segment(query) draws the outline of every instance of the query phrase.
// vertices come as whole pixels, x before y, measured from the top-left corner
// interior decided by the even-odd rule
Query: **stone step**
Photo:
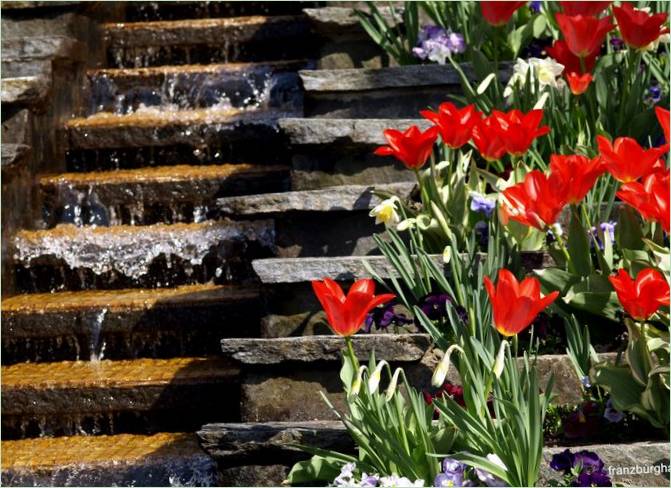
[[[310,26],[303,15],[258,16],[195,19],[104,24],[102,28],[108,45],[108,58],[110,66],[121,67],[133,67],[154,66],[162,64],[183,64],[288,59],[297,57],[312,57],[315,51],[313,42],[307,42],[311,37]]]
[[[297,422],[275,422],[232,424],[212,424],[203,426],[198,435],[202,447],[217,461],[223,482],[229,486],[255,486],[263,483],[279,486],[286,477],[293,463],[310,457],[295,446],[299,444],[324,449],[348,453],[354,453],[354,445],[343,424],[338,421],[301,421]],[[605,463],[606,469],[629,466],[650,467],[668,463],[669,443],[651,441],[628,444],[594,444],[576,447],[571,447],[572,451],[584,449],[597,453]],[[619,474],[615,471],[611,477],[617,484],[638,486],[665,486],[669,483],[663,473],[632,473],[628,475]],[[541,486],[547,486],[548,481],[560,478],[549,466],[552,455],[564,451],[564,446],[545,446],[541,471]]]
[[[2,171],[4,176],[5,172],[14,170],[24,162],[26,158],[30,153],[30,147],[24,144],[8,143],[3,143],[0,150]]]
[[[224,357],[236,360],[241,367],[241,418],[248,422],[321,420],[334,420],[335,416],[326,403],[320,400],[319,391],[323,391],[338,410],[345,408],[345,400],[339,375],[341,364],[341,351],[344,346],[342,338],[335,336],[307,336],[300,337],[265,339],[221,339]],[[430,340],[427,334],[357,334],[354,338],[355,351],[362,362],[368,358],[370,351],[374,350],[378,361],[382,359],[403,367],[411,383],[421,390],[431,390],[431,377],[441,355],[429,347]],[[537,367],[540,375],[540,384],[544,385],[553,373],[555,381],[553,391],[555,404],[576,404],[582,400],[582,391],[570,359],[565,355],[543,355],[538,357]],[[448,380],[458,384],[460,379],[455,368],[448,375]]]
[[[130,21],[145,21],[174,20],[192,18],[215,18],[257,15],[284,15],[299,14],[304,6],[317,4],[317,2],[294,2],[290,1],[276,2],[205,1],[199,1],[185,2],[177,0],[168,0],[160,3],[143,1],[129,3],[126,7],[126,18]]]
[[[457,71],[450,65],[428,64],[378,68],[304,70],[299,73],[305,90],[305,117],[356,118],[407,117],[418,116],[420,110],[430,107],[436,108],[440,103],[449,100],[450,94],[461,94],[461,80]],[[462,68],[466,76],[477,85],[478,79],[470,63],[463,63]],[[511,68],[506,64],[502,69],[500,78],[506,80],[510,75]]]
[[[50,80],[39,74],[34,76],[26,76],[10,78],[4,78],[1,80],[0,101],[3,105],[31,106],[43,103],[49,94],[50,86]]]
[[[237,418],[238,368],[219,358],[175,358],[171,359],[144,359],[111,361],[107,360],[45,363],[23,363],[2,367],[2,417],[3,439],[58,435],[89,434],[148,433],[164,431],[186,431],[210,421],[233,421]]]
[[[107,291],[62,292],[18,295],[3,299],[1,307],[4,331],[2,338],[2,364],[22,362],[58,361],[102,357],[109,359],[149,358],[217,354],[220,350],[219,341],[224,336],[257,336],[261,313],[259,293],[257,287],[205,284],[159,289],[131,289]]]
[[[6,63],[18,61],[51,60],[68,59],[84,62],[87,58],[87,50],[85,45],[81,42],[70,37],[69,36],[34,36],[21,38],[3,39],[0,44],[2,53],[2,61]]]
[[[286,257],[366,255],[376,250],[373,234],[384,230],[383,225],[375,225],[375,220],[369,216],[369,210],[379,203],[380,199],[372,194],[373,186],[357,185],[348,185],[308,191],[297,191],[234,197],[225,197],[218,200],[218,210],[225,216],[251,219],[269,217],[274,218],[276,233],[277,255]],[[394,193],[403,196],[409,196],[414,186],[412,182],[391,184],[375,185],[374,190]]]
[[[101,69],[88,71],[91,88],[91,113],[101,111],[119,113],[129,113],[141,107],[156,106],[174,106],[182,110],[208,107],[267,108],[302,111],[302,92],[301,83],[296,71],[311,64],[304,60],[288,60],[275,62],[169,66],[125,69]]]
[[[279,121],[280,129],[292,145],[292,188],[298,190],[306,190],[346,184],[379,184],[415,180],[415,175],[392,157],[381,157],[373,154],[375,146],[386,143],[382,132],[386,128],[405,129],[414,123],[424,128],[429,127],[429,122],[422,119],[358,119],[310,118],[286,118]]]
[[[128,170],[63,174],[42,176],[39,181],[44,200],[44,214],[47,225],[69,222],[95,223],[99,225],[149,225],[157,223],[195,222],[216,216],[216,198],[226,195],[241,195],[286,190],[289,186],[289,167],[277,165],[256,165],[242,164],[207,165],[200,166],[188,165],[162,166]]]
[[[190,433],[159,433],[152,435],[121,434],[113,436],[79,436],[14,440],[3,440],[2,481],[3,486],[204,486],[215,486],[219,483],[215,462],[199,447],[197,437]]]
[[[310,282],[328,277],[334,279],[347,285],[357,279],[370,277],[364,262],[371,266],[384,280],[397,275],[395,270],[384,256],[364,256],[302,257],[294,258],[273,258],[254,260],[252,266],[262,285],[262,291],[267,303],[266,313],[261,322],[261,337],[279,337],[330,333],[328,328],[324,326],[324,314],[320,305],[314,295]],[[522,253],[522,266],[529,270],[550,266],[553,262],[549,254],[539,253]],[[448,272],[441,255],[433,255],[432,259],[441,268]]]
[[[252,275],[248,262],[251,258],[271,255],[274,250],[274,230],[272,221],[261,220],[253,222],[207,221],[201,223],[145,226],[77,227],[71,224],[62,224],[50,230],[20,231],[15,237],[17,272],[17,280],[21,289],[26,291],[45,292],[66,289],[73,290],[90,289],[171,287],[183,284],[244,280]]]
[[[70,148],[87,149],[118,148],[125,147],[186,145],[196,147],[212,144],[220,144],[245,139],[266,139],[270,144],[277,139],[276,120],[287,112],[267,110],[220,109],[212,108],[206,109],[180,110],[148,108],[124,115],[101,112],[88,117],[71,119],[66,124]]]

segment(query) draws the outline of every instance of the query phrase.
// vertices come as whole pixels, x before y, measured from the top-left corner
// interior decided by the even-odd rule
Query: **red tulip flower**
[[[564,66],[564,74],[567,75],[571,73],[578,73],[580,74],[593,71],[598,53],[598,50],[596,50],[588,56],[583,59],[583,62],[585,67],[584,71],[580,62],[580,58],[571,52],[565,40],[555,40],[551,47],[545,48],[550,57],[551,57]]]
[[[596,140],[601,156],[604,161],[607,170],[614,178],[622,183],[628,183],[639,179],[650,174],[656,170],[658,160],[666,151],[666,147],[660,147],[648,149],[642,148],[635,139],[628,137],[618,137],[613,144],[604,136],[597,136]]]
[[[525,154],[533,142],[538,137],[547,134],[551,129],[547,126],[539,127],[543,117],[543,111],[538,109],[532,110],[526,114],[516,109],[514,109],[506,113],[504,113],[494,110],[490,116],[496,120],[501,132],[501,137],[505,142],[507,152],[514,156],[521,156]]]
[[[490,116],[478,122],[472,129],[472,138],[475,145],[481,156],[488,161],[495,161],[501,159],[507,152],[506,142],[503,138],[503,133],[501,128],[497,121]]]
[[[619,300],[625,310],[630,316],[639,321],[646,320],[656,312],[660,307],[669,305],[669,285],[663,275],[656,270],[651,268],[647,268],[639,272],[634,281],[624,269],[619,269],[616,275],[608,277],[615,290]]]
[[[421,115],[435,124],[439,131],[443,143],[454,149],[458,149],[468,142],[471,138],[473,128],[481,118],[481,114],[477,110],[472,104],[460,109],[450,102],[445,102],[440,104],[437,112],[426,110],[420,111]]]
[[[580,58],[586,58],[598,52],[604,40],[607,33],[614,28],[610,16],[599,19],[595,17],[582,15],[570,16],[557,12],[556,17],[557,22],[569,49],[572,53]]]
[[[540,292],[540,281],[534,277],[527,277],[520,283],[508,269],[499,269],[498,280],[496,288],[488,276],[484,276],[484,284],[492,306],[494,324],[499,333],[505,336],[513,336],[524,330],[533,322],[537,315],[555,301],[560,292],[555,291],[543,297]]]
[[[656,105],[655,112],[660,125],[663,129],[665,141],[665,146],[667,150],[670,142],[670,122],[671,124],[670,115],[670,111]]]
[[[563,196],[568,204],[576,204],[580,202],[591,189],[599,176],[605,172],[602,159],[598,157],[591,159],[581,155],[552,155],[550,161],[551,180],[557,182],[556,188],[562,188]]]
[[[414,124],[403,132],[393,129],[385,129],[384,135],[390,145],[378,147],[375,151],[375,155],[388,156],[393,156],[402,162],[408,169],[418,169],[422,167],[432,153],[434,144],[438,136],[438,128],[432,127],[423,132]]]
[[[487,23],[494,26],[501,26],[506,24],[511,18],[513,14],[517,9],[526,4],[526,2],[520,1],[481,1],[479,2],[482,14]]]
[[[667,169],[662,172],[656,172],[646,177],[642,183],[638,182],[632,182],[622,185],[617,194],[618,198],[637,210],[644,219],[659,222],[667,233],[670,233],[671,221],[671,177]]]
[[[559,1],[564,14],[571,16],[581,15],[586,16],[597,16],[611,4],[611,1]]]
[[[657,40],[661,34],[667,33],[669,29],[662,29],[662,25],[666,22],[667,14],[665,13],[650,14],[644,11],[635,9],[631,4],[625,2],[619,7],[614,7],[613,10],[620,32],[625,43],[634,48],[642,48]]]
[[[355,334],[362,326],[368,313],[376,307],[393,299],[396,295],[390,294],[374,295],[376,285],[372,279],[362,279],[354,282],[346,297],[340,286],[333,280],[327,278],[322,281],[311,281],[314,292],[326,313],[329,325],[335,334],[345,337]]]
[[[573,95],[578,96],[584,93],[589,87],[593,79],[591,74],[587,73],[580,75],[576,72],[572,72],[567,74],[566,78],[571,92]]]
[[[501,206],[501,215],[504,225],[511,219],[526,225],[542,230],[554,224],[557,220],[559,214],[567,203],[566,188],[560,185],[556,177],[549,177],[540,171],[534,170],[526,174],[524,181],[508,188],[501,192],[504,200]]]

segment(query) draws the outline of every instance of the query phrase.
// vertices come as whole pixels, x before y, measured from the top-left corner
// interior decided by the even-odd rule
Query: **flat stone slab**
[[[374,269],[382,279],[397,275],[391,263],[383,256],[343,256],[341,257],[283,258],[276,258],[260,259],[253,261],[252,266],[262,283],[269,284],[303,283],[328,277],[340,281],[348,281],[371,276],[365,267],[364,261]],[[550,256],[545,253],[528,252],[522,254],[523,266],[528,269],[533,269],[550,266],[553,262]],[[433,260],[439,267],[446,267],[442,255],[431,255]]]
[[[293,463],[308,458],[309,455],[288,444],[302,444],[317,448],[349,453],[354,452],[354,444],[341,421],[303,421],[301,422],[275,422],[232,424],[211,424],[203,426],[197,433],[203,448],[224,468],[249,466],[249,475],[257,472],[259,480],[264,479],[271,484],[280,485]],[[668,479],[662,475],[648,474],[637,474],[627,475],[617,474],[617,468],[640,466],[642,469],[669,464],[669,444],[662,442],[639,442],[632,444],[601,444],[571,447],[572,451],[584,449],[596,452],[604,461],[607,470],[611,469],[613,473],[611,477],[615,482],[635,486],[668,486]],[[557,473],[548,467],[553,454],[563,451],[566,447],[545,447],[543,455],[544,460],[541,469],[541,486],[545,486],[549,480],[558,478]],[[278,465],[274,472],[267,469],[272,465]],[[275,478],[267,479],[268,472],[274,474]],[[285,469],[279,469],[282,464]]]
[[[164,111],[149,109],[123,115],[101,112],[89,117],[69,120],[66,124],[71,147],[83,149],[176,145],[180,144],[193,145],[234,140],[257,137],[273,137],[276,132],[277,119],[288,114],[286,112],[267,110],[213,109],[199,109],[174,111],[168,110]]]
[[[341,352],[344,344],[342,338],[335,336],[311,336],[264,339],[260,338],[241,339],[233,338],[222,339],[221,344],[224,357],[229,357],[245,365],[268,365],[289,362],[340,361],[342,356]],[[356,355],[363,361],[368,360],[372,351],[375,351],[376,358],[399,362],[411,362],[421,360],[430,344],[430,337],[425,334],[377,334],[373,335],[356,335],[353,339],[353,345]]]
[[[413,125],[418,125],[423,131],[432,125],[427,119],[347,119],[325,118],[284,118],[279,120],[279,127],[293,145],[318,144],[330,144],[337,143],[376,145],[387,144],[382,131],[388,128],[404,130]]]
[[[35,37],[8,39],[1,40],[2,57],[3,61],[27,59],[72,59],[78,61],[85,61],[87,53],[86,46],[81,42],[66,36],[39,36]]]
[[[365,33],[359,22],[359,18],[355,14],[354,9],[349,7],[343,7],[327,6],[319,8],[307,8],[303,10],[316,32],[323,35],[341,35],[345,32],[352,31]],[[388,25],[395,25],[401,21],[403,8],[391,8],[387,6],[378,7]]]
[[[404,198],[409,196],[415,186],[414,182],[401,182],[392,184],[372,185],[356,185],[338,186],[318,190],[271,193],[247,196],[225,197],[217,200],[217,204],[220,211],[225,214],[238,215],[247,215],[280,213],[293,211],[312,212],[349,211],[372,209],[381,200],[371,193],[374,190],[390,192]]]
[[[23,144],[7,143],[3,143],[0,150],[1,154],[1,167],[3,172],[12,170],[21,163],[30,152],[30,146]]]
[[[7,78],[3,78],[1,82],[0,101],[4,104],[34,105],[40,103],[46,99],[50,89],[50,81],[42,76],[23,76],[25,77]]]
[[[219,44],[224,39],[233,39],[237,42],[268,40],[277,40],[309,34],[309,24],[304,16],[290,16],[256,16],[225,18],[188,19],[184,20],[120,23],[103,24],[103,31],[110,46],[117,47],[191,45],[206,44]]]
[[[243,369],[242,392],[242,419],[249,422],[323,420],[335,420],[334,412],[320,398],[319,391],[323,392],[337,409],[341,411],[347,407],[338,373],[340,365],[337,361],[308,364],[300,369],[294,363],[272,365],[274,369],[263,369],[258,366]],[[554,375],[554,403],[559,404],[576,404],[582,401],[581,387],[569,358],[565,355],[543,355],[538,357],[539,384],[545,385],[551,374]],[[429,389],[432,375],[442,355],[438,350],[426,350],[421,360],[407,361],[402,365],[411,383],[420,390]],[[457,370],[452,368],[447,379],[459,385],[460,381]],[[333,343],[342,347],[344,343],[341,338],[334,338]],[[366,340],[377,335],[360,335]],[[395,358],[391,356],[385,358],[394,364]],[[383,337],[387,336],[394,337],[390,334],[379,334]],[[604,355],[610,359],[614,355]],[[273,341],[282,339],[267,339]]]
[[[460,77],[456,70],[450,65],[443,65],[432,64],[428,65],[413,65],[373,69],[369,68],[326,70],[305,70],[299,71],[306,92],[334,92],[357,91],[435,86],[460,85]],[[470,63],[464,63],[461,67],[470,81],[477,79]],[[504,79],[509,75],[510,68],[505,68],[501,73]]]
[[[215,463],[199,446],[195,435],[188,433],[160,433],[152,435],[133,435],[127,434],[95,436],[49,437],[11,441],[3,439],[2,482],[3,486],[131,486],[137,484],[143,486],[218,486],[218,475]]]

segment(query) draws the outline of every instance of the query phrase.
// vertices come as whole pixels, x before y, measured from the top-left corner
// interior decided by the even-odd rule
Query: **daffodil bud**
[[[450,246],[446,246],[443,251],[442,256],[443,262],[448,265],[450,261],[452,256],[452,250]]]
[[[542,109],[547,101],[548,97],[549,99],[549,94],[546,90],[541,96],[534,106],[533,109],[535,110]]]
[[[357,375],[353,383],[350,391],[350,395],[354,396],[358,396],[361,386],[363,373],[367,370],[367,366],[364,365],[359,368]]]
[[[400,232],[402,232],[414,227],[415,223],[416,223],[416,219],[412,218],[409,218],[402,221],[398,224],[397,229]]]
[[[382,368],[389,364],[385,360],[381,360],[377,365],[375,369],[371,375],[368,381],[368,389],[371,394],[377,391],[380,383],[381,377]]]
[[[463,349],[456,344],[450,346],[446,351],[443,357],[436,368],[433,374],[432,379],[432,385],[437,388],[441,387],[444,383],[447,377],[449,370],[451,364],[450,359],[452,352],[456,349],[463,353]]]
[[[389,401],[393,396],[396,390],[398,379],[399,376],[403,369],[399,368],[398,367],[395,371],[390,383],[386,391],[386,401]]]
[[[492,81],[496,78],[496,74],[495,73],[491,73],[479,84],[476,90],[477,95],[482,95],[488,88]]]
[[[498,351],[494,365],[493,372],[497,379],[500,378],[504,368],[505,360],[505,349],[510,346],[507,340],[503,340]]]

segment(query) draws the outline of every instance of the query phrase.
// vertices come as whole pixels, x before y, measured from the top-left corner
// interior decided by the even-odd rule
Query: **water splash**
[[[103,359],[106,345],[105,341],[102,338],[102,329],[105,317],[108,311],[108,308],[103,308],[96,314],[91,323],[90,344],[90,362],[98,362]]]

